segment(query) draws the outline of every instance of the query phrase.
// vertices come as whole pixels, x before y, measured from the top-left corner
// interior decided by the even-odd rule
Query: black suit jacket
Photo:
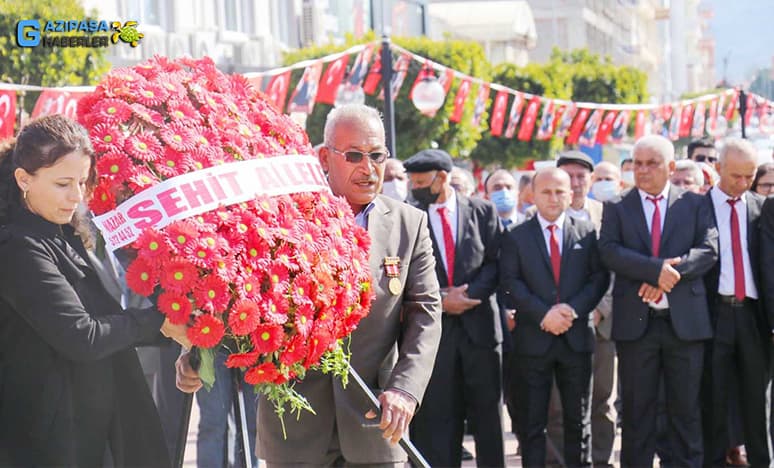
[[[465,312],[460,316],[466,333],[472,342],[481,346],[494,346],[501,342],[502,336],[499,313],[493,295],[498,285],[497,261],[499,249],[501,227],[494,204],[486,200],[456,195],[458,211],[457,216],[457,235],[455,249],[454,286],[468,284],[467,294],[471,298],[481,300],[481,304]],[[428,222],[436,263],[436,271],[440,287],[445,288],[449,286],[445,268],[439,249],[443,248],[443,240],[437,240]],[[444,314],[444,320],[449,318]]]
[[[768,321],[769,330],[774,330],[774,197],[768,197],[763,204],[759,221],[760,225],[760,256],[752,260],[757,263],[761,273],[761,280],[759,294],[762,299]]]
[[[747,239],[748,253],[753,274],[753,280],[761,299],[763,294],[761,290],[761,271],[760,264],[756,261],[761,253],[760,217],[765,198],[753,192],[747,192],[745,196],[747,209]],[[704,277],[709,304],[711,305],[716,301],[718,293],[720,270],[720,261],[717,261]],[[705,195],[705,200],[709,207],[713,220],[717,226],[718,221],[715,216],[715,212],[711,194],[714,187]],[[765,328],[767,324],[761,307],[760,310],[761,314],[758,318],[760,325]],[[716,325],[717,317],[713,312],[714,308],[710,307],[712,323]],[[720,220],[724,223],[729,220]]]
[[[517,324],[513,332],[514,353],[538,356],[546,353],[554,340],[564,338],[573,350],[579,352],[592,352],[595,342],[593,326],[589,314],[598,304],[608,287],[609,275],[600,262],[595,227],[592,223],[566,216],[563,227],[563,242],[558,295],[545,239],[537,215],[506,233],[502,241],[500,261],[501,283],[507,305],[517,310]],[[565,334],[557,336],[540,329],[540,324],[550,308],[558,302],[570,304],[579,316]]]
[[[667,296],[671,312],[671,322],[676,335],[683,340],[702,340],[712,337],[712,332],[703,277],[718,259],[718,235],[709,206],[702,196],[670,186],[660,248],[660,258],[653,258],[651,250],[651,240],[639,192],[636,188],[605,204],[600,239],[600,249],[603,262],[616,276],[613,294],[613,318],[612,339],[617,340],[636,340],[645,333],[649,319],[648,306],[637,294],[643,281],[656,287],[664,258],[681,257],[681,262],[674,266],[682,278]]]
[[[85,249],[70,227],[55,225],[25,210],[13,214],[13,222],[0,228],[0,392],[0,466],[74,466],[84,464],[87,457],[101,465],[105,441],[109,438],[116,466],[170,466],[159,418],[132,345],[156,336],[163,320],[162,315],[150,309],[123,311],[104,288],[89,262]],[[89,440],[76,454],[76,444]]]

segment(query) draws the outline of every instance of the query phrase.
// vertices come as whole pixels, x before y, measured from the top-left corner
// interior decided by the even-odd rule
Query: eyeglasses
[[[774,192],[774,183],[760,183],[757,185],[757,189],[762,192],[768,193],[772,193],[773,190]]]
[[[357,164],[361,162],[365,156],[367,157],[373,162],[377,164],[383,163],[388,158],[390,153],[387,150],[370,152],[363,152],[355,150],[342,151],[329,146],[328,148],[334,152],[343,155],[346,161],[350,163]]]
[[[717,158],[712,156],[703,155],[699,154],[701,155],[694,155],[693,158],[695,162],[701,162],[716,163],[718,159]]]

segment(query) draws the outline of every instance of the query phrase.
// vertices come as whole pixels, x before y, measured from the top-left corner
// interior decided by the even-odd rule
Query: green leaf
[[[215,349],[211,348],[197,348],[199,352],[200,364],[199,371],[199,376],[206,390],[210,391],[214,385],[215,379],[214,361],[215,353]]]

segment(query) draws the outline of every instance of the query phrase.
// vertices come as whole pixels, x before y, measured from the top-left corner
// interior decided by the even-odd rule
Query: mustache
[[[354,180],[354,183],[378,183],[379,179],[378,177],[366,177],[364,178],[359,178]]]

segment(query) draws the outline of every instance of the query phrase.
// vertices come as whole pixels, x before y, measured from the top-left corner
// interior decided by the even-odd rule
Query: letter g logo
[[[17,25],[16,37],[18,46],[23,47],[34,47],[40,44],[40,25],[38,20],[20,20]]]

